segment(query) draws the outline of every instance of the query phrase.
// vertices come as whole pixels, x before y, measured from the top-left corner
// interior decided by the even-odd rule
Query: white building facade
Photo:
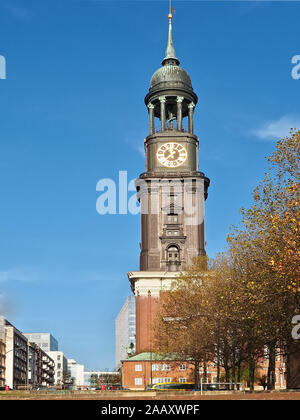
[[[47,353],[54,362],[55,366],[54,381],[55,385],[63,385],[67,376],[68,372],[67,359],[62,351],[49,351]]]
[[[5,370],[5,382],[10,388],[14,389],[18,389],[18,387],[23,387],[27,385],[28,364],[28,342],[26,337],[10,323],[5,319],[5,338],[6,354],[5,361],[6,365]]]
[[[128,355],[127,349],[132,346],[131,353],[135,353],[135,345],[136,341],[135,337],[136,331],[136,323],[135,300],[135,296],[128,296],[124,304],[115,321],[115,343],[116,369],[119,369],[121,366],[121,360],[127,359]]]
[[[83,386],[85,382],[84,373],[84,365],[80,364],[77,363],[76,360],[72,359],[68,359],[67,361],[68,371],[70,374],[70,376],[73,381],[73,385],[77,387]]]

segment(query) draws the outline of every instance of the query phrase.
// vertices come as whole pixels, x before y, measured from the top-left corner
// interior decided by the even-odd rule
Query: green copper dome
[[[193,91],[191,80],[187,72],[183,68],[179,66],[180,62],[176,56],[173,42],[172,31],[172,16],[173,15],[169,14],[169,26],[168,39],[165,57],[162,62],[162,67],[157,70],[153,75],[150,84],[150,92],[148,93],[159,91],[174,89],[179,91],[182,90],[192,93]]]
[[[192,89],[192,85],[191,80],[187,72],[176,64],[166,63],[160,68],[156,71],[152,77],[150,84],[150,91],[158,89],[171,88],[169,87],[175,88]]]

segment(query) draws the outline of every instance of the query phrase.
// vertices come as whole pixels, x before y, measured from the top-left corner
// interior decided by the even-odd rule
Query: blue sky
[[[58,339],[60,349],[90,369],[114,368],[114,320],[130,290],[126,272],[138,269],[140,230],[139,215],[98,215],[95,206],[97,197],[96,184],[101,178],[118,179],[118,171],[127,169],[129,180],[144,172],[143,139],[148,133],[148,118],[143,99],[148,90],[151,76],[160,65],[166,48],[168,1],[158,1],[0,0],[0,54],[7,59],[7,80],[0,80],[0,296],[5,302],[7,316],[22,331],[49,331]],[[200,138],[199,167],[211,180],[206,209],[206,235],[208,256],[224,249],[230,225],[239,222],[239,208],[251,204],[251,192],[263,175],[266,168],[265,156],[271,153],[277,139],[289,131],[290,126],[300,127],[299,93],[300,81],[291,77],[292,57],[300,53],[299,34],[300,2],[227,2],[175,1],[173,6],[176,10],[173,27],[175,49],[182,66],[189,72],[199,100],[195,115],[195,131]]]

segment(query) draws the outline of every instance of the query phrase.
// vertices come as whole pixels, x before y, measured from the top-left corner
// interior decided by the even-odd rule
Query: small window
[[[187,381],[187,379],[185,378],[179,378],[179,382],[182,383],[186,383]]]
[[[135,385],[142,385],[142,378],[135,378]]]
[[[171,382],[171,378],[169,377],[162,377],[157,378],[153,378],[152,381],[153,384],[163,383],[168,382],[168,383]],[[157,390],[157,387],[156,388]]]
[[[179,369],[181,371],[185,371],[186,369],[186,364],[180,364]]]
[[[136,364],[135,367],[135,371],[142,371],[142,365],[140,364]]]

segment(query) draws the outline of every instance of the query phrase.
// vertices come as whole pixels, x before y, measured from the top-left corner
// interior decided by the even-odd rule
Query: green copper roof
[[[192,89],[192,83],[190,78],[187,72],[181,67],[177,65],[172,64],[168,64],[161,67],[153,74],[150,84],[150,88],[157,88],[161,86],[162,88],[169,87],[170,84],[179,87],[190,89]],[[164,86],[167,82],[168,86]]]
[[[168,40],[166,52],[166,55],[162,63],[164,65],[168,63],[168,60],[175,60],[179,65],[179,61],[176,56],[174,47],[173,43],[172,30],[172,25],[171,20],[170,18],[169,25]]]
[[[161,90],[173,88],[186,90],[193,91],[192,87],[192,83],[190,78],[188,74],[183,68],[179,66],[180,62],[177,58],[175,52],[172,35],[172,16],[170,13],[169,18],[169,27],[168,40],[166,52],[166,55],[162,62],[162,66],[154,73],[151,79],[150,86],[150,91],[155,90]]]
[[[144,352],[145,353],[140,353],[127,359],[123,360],[124,361],[128,361],[132,362],[139,361],[177,361],[175,360],[181,361],[185,359],[181,356],[177,354],[173,353],[167,354]]]

